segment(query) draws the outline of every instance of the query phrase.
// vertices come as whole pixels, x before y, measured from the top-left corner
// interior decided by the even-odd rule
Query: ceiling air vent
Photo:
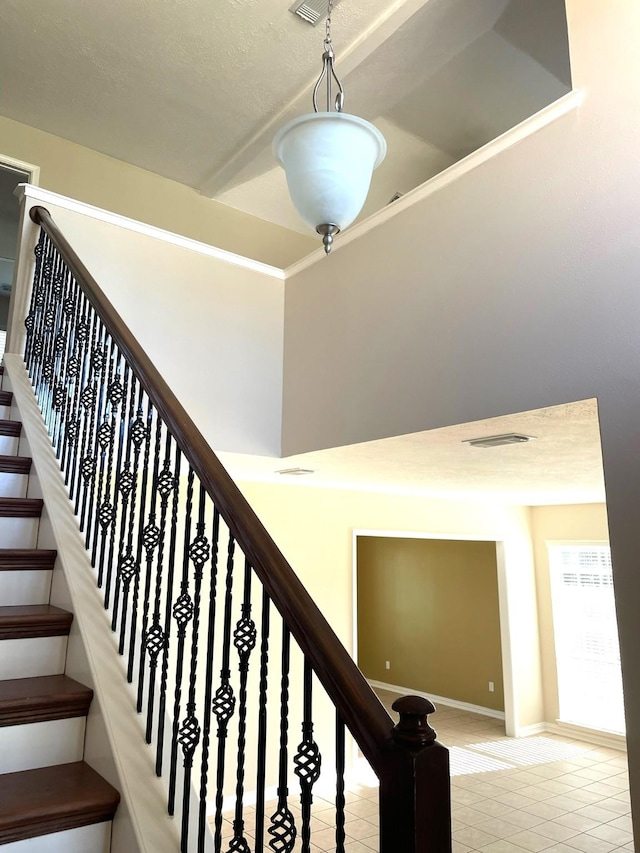
[[[472,446],[477,447],[495,447],[505,445],[527,443],[536,437],[515,433],[509,433],[507,434],[497,435],[478,438],[465,440],[461,443],[467,443]]]
[[[314,26],[327,17],[329,4],[328,0],[303,0],[303,2],[296,2],[290,7],[290,11],[297,15],[304,20]],[[333,7],[337,6],[337,0],[334,0]]]
[[[278,470],[275,473],[282,475],[299,476],[316,473],[313,469],[307,469],[299,467],[293,467],[295,468],[290,468]]]

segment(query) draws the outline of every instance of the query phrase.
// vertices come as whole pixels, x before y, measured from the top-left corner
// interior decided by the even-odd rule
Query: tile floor
[[[451,760],[453,851],[457,853],[481,852],[486,853],[629,853],[634,851],[630,814],[626,754],[620,751],[550,735],[515,740],[504,737],[504,723],[488,717],[441,706],[431,720],[440,741],[449,747]],[[370,853],[378,850],[378,810],[377,789],[361,782],[349,786],[346,809],[347,853]],[[312,815],[312,852],[335,851],[334,806],[329,800],[315,795]],[[388,708],[398,695],[379,690],[380,699]],[[252,836],[251,820],[253,809],[248,808],[245,815],[248,836]],[[225,837],[230,838],[232,814],[225,821]],[[267,805],[267,814],[272,813],[275,803]],[[299,809],[291,807],[297,821]]]

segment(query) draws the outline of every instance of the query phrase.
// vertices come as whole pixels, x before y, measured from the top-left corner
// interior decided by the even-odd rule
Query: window
[[[549,549],[553,613],[558,680],[560,720],[591,728],[620,733],[625,731],[623,696],[610,550],[607,545],[552,545]]]

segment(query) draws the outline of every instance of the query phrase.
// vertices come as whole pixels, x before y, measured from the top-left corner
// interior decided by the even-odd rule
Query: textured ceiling
[[[183,183],[235,207],[294,228],[304,228],[290,208],[282,174],[274,169],[269,146],[275,131],[288,118],[310,110],[310,92],[319,69],[324,29],[311,27],[288,11],[289,0],[117,0],[107,3],[79,3],[75,0],[49,0],[45,3],[3,0],[0,33],[0,113]],[[385,204],[396,191],[404,192],[566,92],[570,84],[563,0],[342,0],[334,14],[334,41],[347,96],[346,109],[380,123],[390,143],[389,161],[376,177],[365,215]]]
[[[360,489],[461,499],[480,499],[519,505],[539,505],[602,502],[605,496],[596,400],[580,402],[446,428],[278,459],[221,453],[220,458],[236,480],[261,480],[310,486]],[[476,448],[464,443],[465,439],[507,433],[519,432],[536,438],[529,443],[491,448]],[[293,467],[311,468],[315,473],[301,476],[279,475],[275,471]]]

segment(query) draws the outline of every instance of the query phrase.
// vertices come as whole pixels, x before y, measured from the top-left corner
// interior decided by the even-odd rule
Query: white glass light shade
[[[274,155],[285,170],[289,191],[293,202],[302,219],[315,230],[319,225],[333,225],[341,229],[346,228],[356,218],[363,206],[369,189],[373,170],[382,162],[386,153],[386,141],[376,126],[359,117],[338,112],[321,112],[301,116],[288,123],[276,134],[273,144]]]

